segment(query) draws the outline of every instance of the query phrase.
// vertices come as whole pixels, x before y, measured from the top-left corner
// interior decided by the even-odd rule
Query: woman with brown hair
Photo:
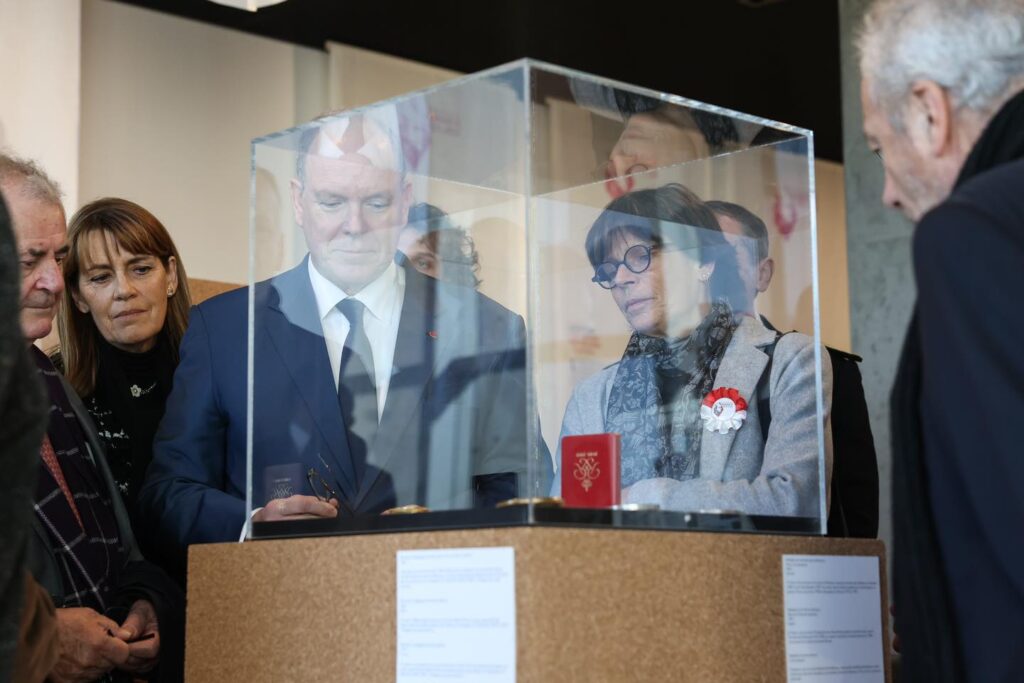
[[[69,251],[63,266],[67,293],[60,311],[59,328],[65,376],[85,402],[107,447],[107,460],[128,509],[133,511],[136,496],[152,456],[153,438],[164,411],[178,357],[178,348],[187,326],[190,301],[185,271],[176,247],[162,223],[146,209],[125,199],[105,198],[84,205],[70,220],[68,235]]]

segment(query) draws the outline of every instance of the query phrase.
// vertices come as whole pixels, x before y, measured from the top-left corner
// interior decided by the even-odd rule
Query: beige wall
[[[317,113],[299,110],[323,106],[315,101],[323,89],[325,53],[112,2],[84,0],[82,4],[82,92],[80,194],[82,202],[109,195],[123,196],[149,208],[172,231],[190,276],[234,282],[247,282],[251,138],[295,125],[299,114],[306,117]]]
[[[385,99],[431,86],[461,76],[459,72],[449,70],[329,41],[327,47],[330,68],[328,91],[332,109],[352,108],[366,105]]]
[[[0,141],[0,149],[10,154],[35,160],[62,187],[65,210],[70,214],[78,206],[80,53],[81,14],[78,2],[71,0],[0,0]],[[57,345],[56,329],[50,335],[37,342],[41,349],[49,349]]]
[[[247,282],[250,178],[250,141],[256,137],[289,127],[333,109],[355,107],[454,77],[452,72],[334,43],[326,53],[103,0],[82,0],[81,203],[107,195],[123,196],[144,205],[163,221],[174,237],[191,276],[233,282]]]
[[[0,147],[13,154],[37,160],[64,190],[66,209],[73,210],[78,204],[80,36],[81,16],[79,2],[72,0],[0,0],[0,139]]]
[[[845,209],[842,166],[834,162],[817,160],[815,166],[817,189],[817,213],[820,311],[822,340],[827,344],[842,349],[851,349],[846,248]],[[330,67],[329,92],[332,109],[358,107],[397,95],[436,84],[461,75],[456,72],[334,43],[329,43]],[[481,252],[481,263],[487,259],[487,243],[485,239],[477,245]],[[809,331],[811,322],[809,318],[799,325]],[[589,130],[579,134],[589,139]]]
[[[818,263],[822,340],[828,345],[844,350],[852,350],[850,317],[845,202],[843,165],[831,161],[817,160],[815,164],[817,196]]]
[[[79,193],[82,202],[110,194],[125,196],[150,208],[173,232],[191,276],[233,282],[247,281],[251,137],[285,128],[329,110],[359,106],[459,76],[455,72],[333,43],[320,52],[103,0],[83,0],[81,22],[81,141]],[[850,349],[850,333],[842,166],[829,162],[816,162],[818,239],[822,335],[827,344]],[[287,220],[287,206],[282,204],[282,216]]]

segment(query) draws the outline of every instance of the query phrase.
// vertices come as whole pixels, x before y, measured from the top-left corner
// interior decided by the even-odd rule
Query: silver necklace
[[[130,393],[135,399],[148,394],[156,387],[157,382],[155,380],[150,387],[143,389],[136,384],[132,384],[130,387]]]

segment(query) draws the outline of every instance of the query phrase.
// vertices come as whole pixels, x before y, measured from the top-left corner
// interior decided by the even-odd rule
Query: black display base
[[[252,538],[256,540],[298,537],[432,531],[522,526],[626,529],[791,534],[820,534],[818,518],[770,516],[749,516],[737,513],[682,512],[655,510],[628,511],[624,510],[516,506],[496,509],[474,509],[399,515],[369,515],[328,519],[306,519],[293,521],[261,522],[252,524]]]

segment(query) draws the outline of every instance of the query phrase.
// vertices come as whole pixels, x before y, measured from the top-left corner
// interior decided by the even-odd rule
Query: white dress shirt
[[[377,395],[378,421],[383,413],[393,368],[394,356],[405,288],[405,271],[392,262],[380,276],[352,297],[365,305],[363,324],[372,352]],[[349,295],[318,272],[311,257],[308,261],[308,269],[331,365],[334,381],[337,386],[341,357],[350,326],[346,318],[336,306]]]

